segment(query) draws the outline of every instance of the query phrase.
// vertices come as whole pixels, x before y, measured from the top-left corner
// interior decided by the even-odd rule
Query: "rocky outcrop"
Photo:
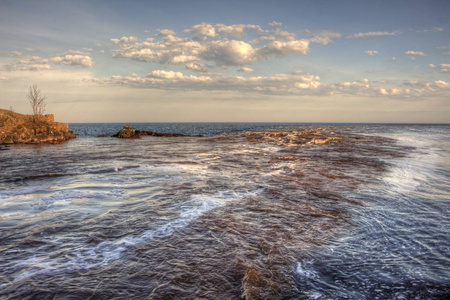
[[[202,135],[188,135],[169,133],[160,133],[149,131],[140,131],[131,126],[124,126],[119,132],[113,135],[108,135],[104,134],[97,136],[100,137],[115,137],[119,138],[138,139],[142,138],[142,136],[146,136],[167,137],[202,137]]]
[[[0,109],[0,144],[31,143],[49,143],[53,144],[62,142],[77,137],[69,128],[68,124],[64,123],[54,122],[54,116],[53,114],[42,116],[39,118],[35,118],[31,115],[25,115],[6,110]]]
[[[138,134],[136,134],[136,129],[131,126],[125,126],[117,133],[117,137],[120,138],[140,138],[142,137]]]
[[[337,144],[342,141],[342,137],[337,137],[335,132],[324,128],[307,128],[309,129],[300,130],[278,131],[272,132],[258,133],[252,132],[245,134],[246,138],[251,142],[258,143],[267,143],[274,144],[286,147],[301,147],[307,145],[314,145]]]

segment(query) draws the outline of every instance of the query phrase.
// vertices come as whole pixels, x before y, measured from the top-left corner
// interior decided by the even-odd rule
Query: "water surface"
[[[151,123],[134,125],[136,129],[188,134],[202,134],[206,137],[180,137],[176,138],[144,137],[139,140],[94,137],[99,134],[116,132],[124,124],[71,124],[79,138],[60,145],[18,145],[0,153],[0,294],[2,298],[94,299],[131,298],[169,299],[174,298],[238,299],[242,296],[255,299],[438,299],[450,295],[449,187],[450,155],[449,126],[425,126],[325,125],[320,129],[303,124],[212,123],[208,124]],[[313,139],[316,132],[339,139],[328,144],[304,144]]]

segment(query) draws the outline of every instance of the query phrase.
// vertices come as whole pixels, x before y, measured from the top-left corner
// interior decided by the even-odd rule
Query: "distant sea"
[[[69,124],[78,138],[59,145],[14,145],[0,152],[0,299],[239,299],[243,296],[256,299],[450,299],[450,125],[386,124],[229,123],[107,123],[103,124]],[[201,137],[145,137],[138,139],[97,138],[101,134],[115,134],[124,125],[131,125],[140,130],[205,136]],[[285,141],[301,137],[304,131],[318,130],[343,139],[334,144],[297,146]]]

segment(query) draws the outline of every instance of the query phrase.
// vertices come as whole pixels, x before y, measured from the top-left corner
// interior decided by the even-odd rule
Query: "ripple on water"
[[[47,297],[108,298],[150,298],[154,299],[201,298],[236,299],[244,295],[253,299],[340,298],[367,299],[433,297],[448,288],[448,271],[436,266],[448,263],[448,218],[442,215],[445,198],[435,195],[448,195],[448,188],[439,180],[448,174],[447,169],[432,173],[422,173],[433,168],[424,163],[417,172],[404,157],[415,150],[408,145],[400,145],[388,138],[357,135],[355,129],[335,128],[302,131],[297,128],[279,132],[271,130],[219,135],[206,138],[147,138],[132,141],[132,151],[128,141],[84,138],[62,145],[56,154],[48,148],[26,148],[18,155],[8,151],[3,158],[11,162],[27,159],[28,170],[18,167],[7,172],[18,181],[0,180],[5,189],[0,190],[0,232],[2,243],[0,268],[1,298]],[[321,140],[321,136],[344,137],[323,145],[307,144],[312,138]],[[46,163],[58,168],[59,177],[43,177]],[[438,199],[428,205],[433,196],[426,197],[430,190]],[[423,201],[412,201],[411,194],[420,197]],[[435,161],[443,161],[441,152]],[[38,154],[42,161],[33,160]],[[410,228],[420,229],[411,234]],[[431,177],[434,184],[427,187]],[[31,174],[39,177],[26,179]]]

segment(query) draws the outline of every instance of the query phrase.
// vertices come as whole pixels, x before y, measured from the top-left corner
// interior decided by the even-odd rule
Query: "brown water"
[[[135,298],[168,299],[304,299],[311,298],[298,284],[296,264],[320,249],[336,236],[353,229],[352,213],[366,207],[365,201],[350,196],[365,186],[380,183],[388,170],[390,161],[404,157],[410,148],[399,145],[389,138],[358,135],[345,128],[290,128],[224,134],[206,137],[185,137],[171,138],[145,137],[141,140],[83,138],[58,146],[19,146],[1,153],[0,194],[1,207],[0,224],[0,297],[7,299],[127,299]]]

